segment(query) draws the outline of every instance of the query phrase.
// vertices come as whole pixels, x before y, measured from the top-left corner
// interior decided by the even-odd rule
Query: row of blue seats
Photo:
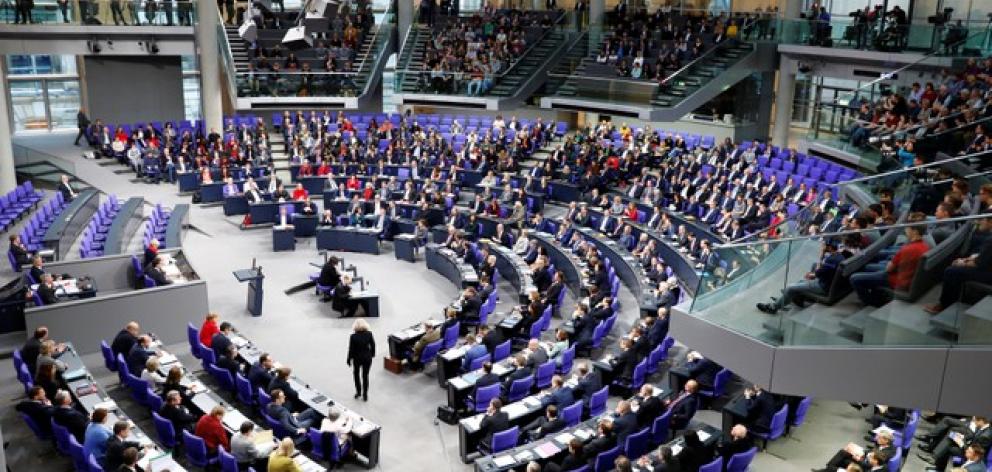
[[[44,193],[40,191],[36,191],[29,180],[3,195],[0,195],[0,230],[6,231],[13,225],[34,208],[35,208],[44,197]]]

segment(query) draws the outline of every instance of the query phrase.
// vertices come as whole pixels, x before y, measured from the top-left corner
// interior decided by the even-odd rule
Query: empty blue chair
[[[198,359],[201,357],[200,350],[201,344],[199,340],[199,330],[191,323],[187,323],[187,336],[190,347],[191,352],[194,357]]]
[[[101,351],[104,361],[105,365],[107,369],[113,372],[117,372],[117,361],[114,357],[114,355],[109,345],[108,346],[105,340],[101,340]]]
[[[511,350],[512,346],[512,342],[508,340],[494,347],[493,358],[493,362],[499,362],[509,357]]]
[[[223,446],[218,446],[218,456],[220,464],[221,472],[240,472],[238,463],[235,457],[231,454],[226,451]]]
[[[792,423],[791,421],[790,427],[798,427],[802,425],[805,419],[807,413],[812,401],[812,397],[804,397],[798,404],[794,413]],[[913,435],[912,433],[908,435],[911,439]]]
[[[620,454],[620,446],[616,446],[608,450],[600,453],[596,457],[593,468],[594,472],[608,472],[613,470],[615,460]]]
[[[890,471],[897,472],[900,470],[902,463],[902,448],[898,447],[895,450],[895,454],[890,458],[887,464],[887,470]]]
[[[61,454],[69,456],[70,454],[68,439],[71,435],[67,429],[55,423],[54,419],[50,419],[53,434],[57,451]]]
[[[257,402],[259,410],[263,412],[267,410],[267,407],[271,401],[271,396],[261,387],[257,387]]]
[[[69,449],[73,464],[77,472],[88,472],[89,468],[85,451],[82,445],[76,440],[74,436],[70,434],[68,438]]]
[[[203,439],[187,431],[182,432],[184,451],[188,462],[195,467],[205,468],[219,462],[218,457],[209,457],[206,445]]]
[[[231,391],[235,391],[236,389],[231,373],[229,370],[212,365],[208,365],[207,368],[208,373],[216,380],[224,390]]]
[[[579,424],[581,420],[583,406],[581,400],[579,400],[561,410],[561,416],[567,427],[573,427]]]
[[[205,370],[209,371],[208,366],[212,365],[216,363],[216,356],[215,352],[211,349],[206,347],[201,344],[201,362],[204,369]]]
[[[493,435],[491,444],[480,444],[479,449],[483,454],[494,454],[511,448],[516,446],[519,438],[519,426],[515,426],[506,430],[496,433]]]
[[[670,429],[671,409],[666,409],[665,413],[655,418],[652,424],[651,431],[651,440],[653,444],[661,444],[666,442],[669,434]]]
[[[160,411],[164,405],[164,401],[162,397],[157,394],[150,386],[146,392],[145,396],[147,405],[151,411],[155,412]]]
[[[481,387],[477,387],[474,394],[468,403],[476,413],[482,412],[487,410],[488,406],[492,399],[498,398],[501,392],[501,385],[497,383]]]
[[[753,460],[757,453],[757,447],[753,447],[747,451],[732,455],[727,465],[726,472],[746,472],[750,464]],[[889,471],[894,471],[899,470],[890,468]]]
[[[731,372],[727,369],[723,367],[715,376],[712,390],[700,389],[699,393],[703,396],[712,399],[720,397],[724,392],[726,384],[730,380]]]
[[[650,435],[650,431],[647,427],[638,432],[630,435],[625,439],[624,452],[627,457],[639,458],[647,452]]]
[[[718,457],[707,464],[700,466],[699,472],[722,472],[723,464],[723,457]]]
[[[548,361],[543,364],[539,365],[535,374],[535,384],[536,388],[543,389],[550,386],[552,377],[555,372],[555,365],[554,361]]]
[[[457,343],[458,337],[460,330],[460,323],[456,322],[445,330],[443,340],[443,345],[442,349],[450,349],[454,347]]]
[[[606,411],[606,404],[608,396],[608,386],[604,386],[590,397],[589,406],[589,416],[592,417],[598,416]]]
[[[421,352],[420,360],[421,364],[426,365],[433,361],[441,350],[444,341],[443,339],[427,344]]]
[[[488,354],[476,358],[471,361],[470,365],[468,370],[471,372],[477,370],[481,368],[485,362],[489,362],[491,360],[491,356]]]
[[[92,454],[90,454],[87,459],[88,463],[88,468],[89,472],[104,472],[103,468]]]
[[[234,382],[236,387],[235,391],[237,399],[243,404],[250,407],[255,403],[252,391],[252,387],[250,381],[239,373],[235,374]]]
[[[779,438],[784,434],[788,411],[788,405],[786,404],[781,407],[779,411],[774,414],[767,433],[759,431],[753,431],[754,435],[762,439],[763,443],[762,449],[766,449],[768,442]]]
[[[522,399],[528,395],[534,383],[534,376],[528,376],[530,377],[514,380],[511,384],[510,388],[507,394],[507,400],[510,402],[514,402]]]
[[[153,421],[160,444],[170,449],[174,448],[177,444],[176,434],[172,422],[162,417],[156,411],[152,411],[152,415]]]
[[[573,366],[575,354],[575,346],[573,345],[562,352],[559,362],[555,370],[555,373],[563,375],[569,374]]]
[[[646,364],[646,375],[653,375],[657,370],[659,365],[667,356],[667,352],[662,342],[650,352]]]

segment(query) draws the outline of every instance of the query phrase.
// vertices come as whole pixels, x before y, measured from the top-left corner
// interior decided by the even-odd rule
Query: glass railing
[[[218,21],[216,24],[218,44],[220,51],[220,56],[223,63],[223,75],[226,79],[226,85],[228,89],[229,96],[234,97],[239,97],[237,85],[236,73],[237,69],[233,57],[233,53],[223,21]],[[200,60],[199,55],[195,55],[196,61]],[[199,70],[199,62],[196,69]]]
[[[867,229],[723,245],[714,250],[721,261],[727,261],[728,271],[740,271],[739,275],[728,278],[708,273],[701,278],[689,314],[749,337],[776,346],[943,346],[959,344],[990,344],[985,334],[992,325],[992,314],[986,305],[975,305],[979,300],[992,293],[992,287],[977,284],[966,288],[977,293],[955,293],[945,306],[935,306],[942,290],[959,291],[961,287],[946,285],[952,278],[944,275],[950,266],[969,264],[959,261],[958,253],[969,254],[976,250],[973,233],[979,238],[992,237],[992,213],[890,225]],[[909,285],[896,290],[878,288],[878,281],[887,281],[886,266],[901,245],[906,244],[910,234],[908,227],[924,227],[923,241],[930,247]],[[981,329],[982,337],[970,332]],[[860,290],[852,290],[852,283]],[[751,267],[737,266],[750,263]]]
[[[892,22],[859,22],[851,17],[833,17],[827,21],[803,19],[779,20],[779,42],[783,44],[792,44],[840,48],[874,50],[886,52],[918,52],[949,56],[980,56],[986,54],[989,47],[988,40],[989,22],[973,22],[960,27],[937,25],[926,23],[921,24],[899,25]]]
[[[408,32],[395,72],[395,90],[399,93],[413,93],[435,95],[456,95],[479,96],[489,95],[507,77],[518,75],[528,78],[533,72],[526,68],[525,63],[538,47],[552,51],[560,47],[569,39],[568,30],[566,26],[566,16],[564,12],[555,19],[554,25],[544,29],[540,37],[532,42],[508,61],[497,61],[490,57],[489,71],[476,72],[469,69],[462,71],[449,71],[426,69],[416,69],[411,60],[416,48],[422,48],[419,40],[433,41],[432,28],[414,23]],[[534,67],[540,67],[544,62],[539,62]]]
[[[190,0],[170,1],[161,0],[157,1],[99,0],[92,1],[68,0],[63,3],[52,1],[11,1],[0,2],[0,22],[8,24],[29,23],[51,25],[78,25],[94,26],[107,25],[130,26],[192,26],[196,20],[196,3]],[[23,4],[32,4],[30,8],[22,10],[17,7]]]

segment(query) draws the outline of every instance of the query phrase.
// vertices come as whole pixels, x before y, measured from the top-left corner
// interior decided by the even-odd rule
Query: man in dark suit
[[[654,394],[654,387],[649,384],[644,384],[641,388],[637,396],[634,397],[634,401],[638,404],[637,414],[637,422],[640,428],[652,426],[654,420],[664,412],[665,408],[660,398]]]
[[[155,282],[157,286],[171,285],[173,281],[167,278],[163,269],[164,259],[160,256],[156,256],[149,267],[145,269],[145,274]]]
[[[286,406],[286,395],[281,389],[274,389],[271,393],[272,400],[266,409],[266,414],[280,424],[283,429],[291,434],[294,440],[299,440],[304,438],[308,428],[320,419],[320,415],[314,410],[309,408],[299,413],[292,413]]]
[[[608,419],[604,418],[599,421],[597,429],[597,435],[585,446],[583,450],[586,461],[591,464],[595,461],[597,455],[614,447],[617,443],[616,437],[613,431],[613,422]]]
[[[134,345],[138,341],[138,337],[140,333],[140,325],[136,322],[132,321],[127,324],[115,337],[111,345],[111,349],[116,359],[117,354],[127,356]]]
[[[237,347],[232,344],[228,344],[227,351],[223,354],[217,357],[216,366],[226,370],[231,373],[232,381],[236,376],[237,374],[241,373],[241,364],[239,360]]]
[[[492,373],[493,366],[491,362],[484,362],[483,365],[483,375],[476,380],[475,385],[476,388],[479,388],[494,384],[498,384],[500,382],[500,378],[496,374]]]
[[[140,450],[143,447],[137,442],[127,440],[130,434],[131,427],[129,421],[119,421],[113,425],[113,434],[107,441],[107,447],[103,465],[105,470],[111,470],[116,471],[123,463],[123,458],[124,450],[128,448],[136,448]]]
[[[337,270],[337,266],[341,261],[335,257],[330,257],[323,265],[317,282],[319,285],[329,287],[336,287],[340,282],[341,277]]]
[[[490,401],[489,407],[480,423],[480,432],[483,438],[481,442],[485,450],[491,448],[493,434],[504,431],[510,427],[508,414],[502,411],[502,400],[495,398]]]
[[[55,423],[67,429],[76,439],[81,444],[84,442],[85,432],[89,422],[87,416],[75,409],[72,405],[72,398],[68,391],[60,390],[56,393],[54,401],[55,407],[52,413],[52,417]]]
[[[532,376],[533,372],[531,368],[527,366],[527,362],[526,357],[522,354],[517,354],[513,359],[513,363],[516,368],[507,378],[504,382],[502,388],[503,394],[506,395],[510,392],[510,389],[514,381],[521,379],[525,379]]]
[[[723,457],[725,464],[729,462],[731,458],[736,454],[747,452],[754,446],[754,441],[748,433],[747,427],[739,424],[732,427],[729,437],[725,436],[723,437],[717,447],[718,454]]]
[[[9,249],[19,267],[22,266],[31,264],[33,255],[22,242],[19,235],[9,235],[10,246],[9,244]]]
[[[213,335],[210,345],[217,357],[225,355],[228,351],[229,346],[233,345],[230,339],[230,336],[233,331],[233,327],[230,323],[225,321],[220,324],[219,328],[219,332]]]
[[[559,408],[565,408],[571,406],[575,401],[572,389],[564,384],[564,379],[559,375],[552,376],[551,388],[541,400],[542,406],[555,405]]]
[[[37,293],[44,305],[48,305],[58,303],[59,301],[54,283],[54,280],[51,274],[44,274],[41,278],[40,283],[37,289]]]
[[[268,387],[272,381],[273,377],[269,372],[274,368],[274,362],[268,353],[264,353],[260,356],[258,361],[251,365],[248,374],[248,378],[253,388],[261,387],[264,388]]]
[[[580,363],[577,369],[579,379],[574,392],[575,396],[581,396],[584,404],[588,407],[591,396],[596,392],[602,388],[602,383],[598,373],[589,369],[588,363]]]
[[[553,275],[550,284],[547,289],[543,298],[541,301],[544,306],[557,305],[559,297],[564,288],[563,277],[561,271],[556,271]]]
[[[621,400],[617,405],[615,411],[616,416],[613,422],[614,431],[616,431],[617,443],[623,445],[627,437],[637,431],[638,427],[638,419],[636,414],[632,412],[630,401],[626,400]]]
[[[270,393],[277,389],[282,391],[286,398],[285,407],[291,411],[295,411],[301,404],[298,393],[293,389],[288,380],[292,371],[289,367],[283,366],[278,368],[267,389]]]
[[[196,423],[200,418],[190,413],[186,407],[182,405],[182,397],[178,391],[173,390],[166,393],[166,401],[159,413],[162,417],[170,421],[177,435],[181,435],[183,430],[192,431]]]
[[[151,336],[146,335],[142,335],[138,337],[138,342],[133,345],[126,359],[129,371],[133,373],[139,373],[144,369],[148,359],[153,353]]]
[[[704,357],[696,351],[691,351],[688,356],[689,360],[685,366],[688,372],[688,377],[697,381],[700,386],[704,388],[712,388],[716,375],[723,367]]]
[[[58,190],[62,195],[65,201],[69,202],[73,200],[77,194],[70,184],[69,176],[64,174],[61,177],[61,181],[59,185]]]
[[[628,380],[632,378],[634,367],[637,362],[635,353],[633,349],[633,341],[629,338],[625,337],[620,339],[620,346],[621,350],[608,361],[612,369],[612,378],[607,379],[605,383],[609,383],[613,380],[618,379]]]
[[[747,425],[752,430],[766,433],[770,431],[770,426],[772,419],[778,408],[777,402],[772,394],[764,391],[759,385],[753,385],[751,388],[745,389],[744,393],[747,412]]]
[[[932,452],[933,463],[937,471],[944,471],[951,458],[955,456],[961,456],[966,448],[973,444],[978,445],[987,450],[992,444],[992,429],[987,418],[975,415],[972,420],[972,424],[963,429],[952,431],[937,443]],[[920,455],[925,461],[930,462],[928,457]]]
[[[663,403],[671,413],[670,428],[672,431],[685,429],[697,410],[698,406],[698,400],[697,395],[699,384],[694,380],[689,380],[685,385],[682,392],[673,399],[667,400]]]
[[[557,406],[553,405],[548,405],[545,410],[545,415],[538,418],[528,424],[523,428],[528,434],[532,441],[560,431],[565,428],[566,424],[564,420],[559,415],[559,410]]]
[[[29,390],[29,399],[22,401],[16,405],[15,409],[31,418],[42,431],[50,435],[51,433],[51,419],[54,412],[54,409],[47,397],[43,388],[36,385]]]
[[[152,263],[157,255],[158,255],[159,243],[157,239],[152,239],[144,250],[143,257],[143,265],[147,266]]]
[[[541,365],[548,361],[548,355],[544,348],[540,344],[539,339],[532,339],[528,341],[527,353],[528,351],[526,365],[533,370],[536,370]]]
[[[875,435],[875,444],[870,446],[876,451],[873,453],[866,452],[869,448],[850,443],[842,449],[837,452],[828,462],[826,468],[817,470],[817,472],[833,472],[839,469],[843,469],[852,463],[858,464],[863,470],[871,470],[870,461],[871,455],[880,453],[890,457],[895,454],[896,450],[893,444],[893,437],[891,433],[887,431],[882,431]],[[887,461],[882,462],[884,465]]]

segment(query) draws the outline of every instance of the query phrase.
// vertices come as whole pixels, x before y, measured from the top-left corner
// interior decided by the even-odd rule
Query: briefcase
[[[384,357],[384,367],[386,370],[395,374],[402,374],[403,370],[402,360],[389,357]]]
[[[437,418],[441,421],[447,424],[452,425],[457,424],[459,420],[458,414],[455,409],[445,405],[443,406],[439,406],[437,410]]]

